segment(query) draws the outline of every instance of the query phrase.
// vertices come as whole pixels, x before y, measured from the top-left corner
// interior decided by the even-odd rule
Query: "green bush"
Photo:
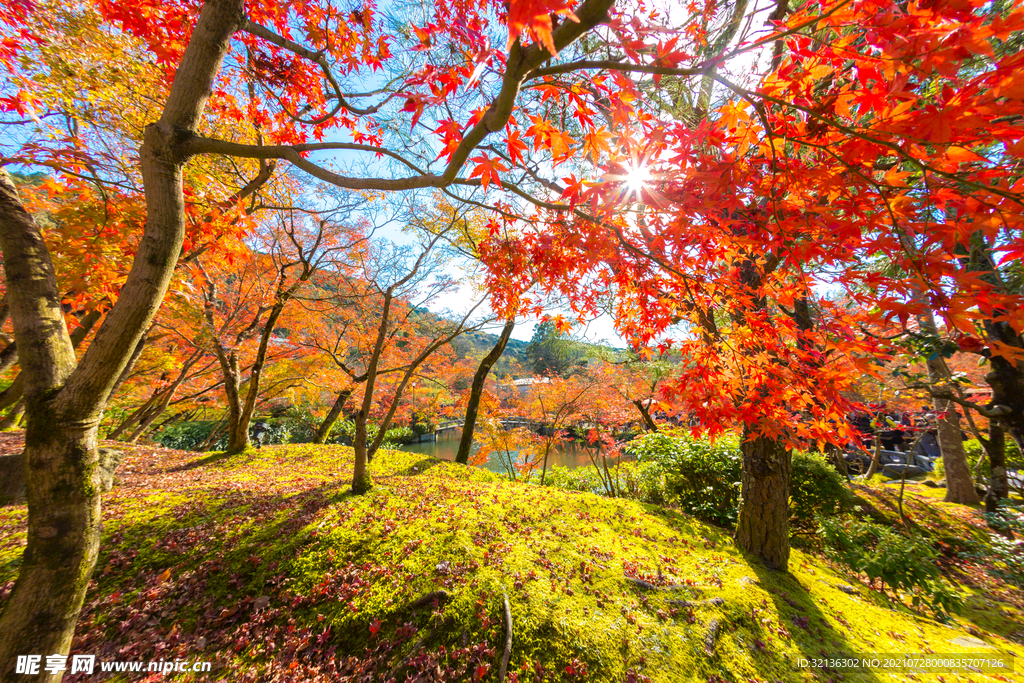
[[[997,512],[985,515],[991,527],[1000,533],[990,533],[989,547],[985,551],[970,553],[963,553],[962,557],[979,562],[989,574],[1019,588],[1024,588],[1024,539],[1024,506],[1005,500],[1001,500]],[[1012,540],[1003,535],[1007,530],[1014,536]]]
[[[640,463],[652,463],[663,471],[665,479],[665,494],[669,502],[700,519],[725,527],[733,526],[737,518],[742,460],[737,439],[727,437],[721,438],[714,442],[694,438],[683,432],[655,432],[646,434],[628,444],[628,450]]]
[[[333,444],[351,445],[355,435],[355,422],[351,420],[344,420],[336,423],[326,442]],[[382,446],[389,446],[410,443],[416,439],[418,435],[409,426],[396,426],[388,429],[382,442]],[[372,442],[376,437],[380,426],[371,423],[367,425],[367,436],[368,442]]]
[[[811,531],[817,528],[817,518],[835,516],[845,511],[852,502],[853,497],[843,476],[820,454],[801,452],[793,453],[790,484],[790,510],[792,527],[802,531]]]
[[[254,419],[250,425],[250,437],[255,444],[255,425],[259,422],[265,422],[269,428],[262,433],[261,444],[265,446],[293,443],[311,443],[314,434],[307,422],[293,417],[285,418]],[[211,421],[194,421],[172,424],[162,429],[154,435],[153,439],[164,447],[182,450],[196,450],[205,442],[214,426],[219,423]],[[410,427],[400,426],[389,429],[386,433],[383,445],[387,446],[412,442],[417,436]],[[355,432],[355,424],[351,421],[338,422],[327,442],[334,444],[350,444]],[[227,436],[223,435],[210,446],[210,450],[222,450],[227,447]],[[378,426],[370,424],[368,428],[368,436],[371,441],[377,435]]]
[[[661,469],[665,478],[664,495],[667,500],[697,517],[722,526],[733,526],[737,519],[742,461],[739,443],[736,438],[721,438],[713,444],[705,440],[695,439],[684,433],[657,433],[646,434],[630,443],[628,450],[641,463],[649,463]],[[794,528],[806,531],[816,529],[816,516],[833,516],[842,512],[852,499],[844,478],[821,455],[794,451],[792,458],[790,502],[791,520]]]
[[[1015,441],[1007,435],[1005,442],[1005,453],[1006,465],[1009,470],[1024,470],[1024,459]],[[964,442],[964,448],[968,463],[972,470],[975,463],[984,451],[979,440],[973,439]],[[978,469],[978,475],[982,482],[986,482],[991,475],[991,468],[987,458],[982,459],[981,465]],[[940,458],[936,463],[936,471],[940,472],[944,479],[944,471],[942,467]],[[1024,490],[1014,488],[1011,481],[1011,490],[1015,490],[1024,496]]]
[[[942,579],[936,562],[938,553],[926,539],[905,536],[885,526],[847,516],[835,518],[819,518],[819,531],[824,544],[826,556],[831,560],[855,572],[864,574],[872,582],[878,580],[891,589],[911,594],[913,606],[927,605],[939,618],[960,610],[962,602],[955,590]]]
[[[615,479],[616,488],[620,496],[655,504],[663,504],[667,502],[667,495],[663,468],[652,462],[624,462],[609,471]]]
[[[555,465],[548,468],[544,481],[545,486],[566,490],[584,492],[605,493],[605,488],[602,478],[595,467],[591,465],[574,468],[563,467]],[[539,485],[541,478],[541,471],[533,472],[529,482]]]
[[[220,423],[212,421],[193,421],[169,425],[161,429],[153,436],[153,440],[167,448],[195,451],[206,441],[212,429]],[[265,422],[268,426],[261,436],[261,445],[274,445],[309,441],[313,436],[302,423],[289,418],[273,418],[269,419],[253,419],[250,425],[250,439],[255,443],[256,423]],[[227,447],[227,435],[223,434],[211,445],[210,450],[222,450]]]

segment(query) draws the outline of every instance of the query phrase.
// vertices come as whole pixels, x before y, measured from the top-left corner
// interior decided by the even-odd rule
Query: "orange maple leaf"
[[[524,30],[529,29],[554,57],[558,51],[555,47],[552,34],[553,24],[551,14],[560,14],[573,21],[579,23],[578,19],[569,7],[567,0],[510,0],[508,23],[509,36],[506,51],[510,48]]]

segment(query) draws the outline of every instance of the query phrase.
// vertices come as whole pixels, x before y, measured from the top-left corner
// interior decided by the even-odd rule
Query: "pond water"
[[[453,461],[457,453],[462,431],[457,429],[438,432],[436,441],[405,445],[400,447],[402,450]],[[578,442],[571,441],[561,444],[553,445],[549,457],[549,467],[555,465],[562,467],[573,468],[592,464],[585,444]],[[483,465],[486,469],[496,472],[505,472],[499,453],[493,453],[487,463]]]

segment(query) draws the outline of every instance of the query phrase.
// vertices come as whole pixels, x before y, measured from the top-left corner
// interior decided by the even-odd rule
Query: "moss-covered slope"
[[[334,680],[498,681],[506,635],[505,598],[511,615],[512,639],[507,681],[741,681],[1024,680],[1019,674],[892,675],[879,671],[837,673],[796,667],[796,660],[831,653],[860,654],[906,652],[1024,654],[1016,641],[1024,632],[1006,605],[969,593],[966,617],[949,626],[891,603],[885,596],[833,571],[814,557],[795,550],[789,576],[770,573],[736,551],[726,533],[683,515],[642,504],[507,482],[486,472],[397,452],[382,452],[372,465],[377,488],[360,498],[347,493],[351,453],[344,447],[286,446],[229,459],[167,450],[134,449],[120,471],[120,483],[106,498],[103,548],[72,651],[111,660],[210,660],[211,674],[167,674],[177,680],[287,681]],[[0,597],[10,592],[24,541],[24,508],[0,509]]]

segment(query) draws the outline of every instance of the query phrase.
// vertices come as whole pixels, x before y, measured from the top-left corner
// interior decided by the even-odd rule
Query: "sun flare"
[[[625,182],[627,187],[630,192],[639,194],[646,186],[651,179],[650,171],[645,164],[638,164],[630,168],[625,177]]]

